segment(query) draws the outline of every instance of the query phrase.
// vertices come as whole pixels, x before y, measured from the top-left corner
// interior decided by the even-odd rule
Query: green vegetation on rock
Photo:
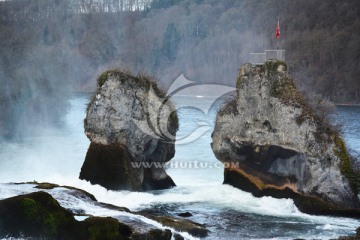
[[[280,198],[292,198],[301,211],[318,214],[359,217],[360,211],[354,210],[360,203],[355,199],[359,192],[360,174],[353,169],[351,160],[347,152],[346,147],[336,128],[331,125],[330,118],[332,104],[316,96],[310,96],[299,91],[291,77],[286,71],[286,63],[276,60],[269,60],[263,65],[245,64],[241,66],[237,80],[237,97],[223,107],[218,113],[215,127],[212,137],[212,148],[217,158],[222,162],[239,161],[237,156],[241,156],[240,164],[235,168],[225,169],[224,178],[224,183],[229,184],[252,193],[255,197],[268,196]],[[234,115],[235,109],[239,109],[239,116]],[[303,186],[312,186],[311,190]],[[333,189],[331,195],[327,190]]]
[[[334,151],[337,156],[339,157],[340,161],[340,169],[342,174],[349,180],[350,186],[352,189],[356,197],[359,194],[360,190],[360,173],[357,172],[353,169],[351,160],[346,148],[346,144],[345,143],[339,136],[335,135],[334,137],[335,145]]]
[[[40,211],[40,207],[38,203],[34,200],[26,197],[22,199],[22,205],[25,216],[27,220],[32,221],[38,221],[40,217],[39,215]]]
[[[112,240],[117,240],[122,239],[119,232],[119,223],[116,219],[107,217],[109,218],[89,218],[85,220],[85,223],[91,225],[88,227],[89,239],[90,240],[101,240],[105,239]]]
[[[158,87],[158,85],[156,81],[151,77],[147,75],[143,74],[138,74],[137,76],[133,75],[130,71],[126,70],[114,69],[109,69],[100,74],[97,80],[98,87],[101,88],[109,78],[110,77],[112,76],[116,78],[120,81],[135,81],[138,85],[138,86],[143,87],[147,90],[151,90],[150,89],[151,86],[152,88],[158,97],[164,98],[166,95],[164,91]]]
[[[38,239],[47,239],[51,240],[56,239],[77,240],[81,239],[96,240],[124,240],[129,238],[133,231],[128,225],[120,222],[113,218],[92,217],[88,218],[84,221],[76,221],[72,213],[59,205],[59,203],[49,194],[45,192],[35,192],[29,194],[16,196],[8,199],[0,200],[0,214],[1,218],[0,227],[0,238],[8,236],[18,237],[22,236]]]

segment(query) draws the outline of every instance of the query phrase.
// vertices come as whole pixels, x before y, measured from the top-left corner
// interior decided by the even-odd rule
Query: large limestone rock
[[[175,150],[174,144],[176,132],[178,128],[178,120],[172,104],[164,98],[164,94],[158,89],[157,85],[146,77],[135,77],[123,72],[112,70],[103,73],[98,80],[98,87],[96,93],[88,106],[86,118],[84,122],[85,132],[91,143],[81,170],[80,179],[85,179],[94,184],[99,184],[109,189],[118,190],[122,189],[139,191],[143,190],[162,189],[175,186],[174,182],[166,173],[162,166],[174,156]]]
[[[358,195],[359,176],[351,167],[351,162],[344,143],[340,136],[322,119],[316,114],[296,88],[293,81],[286,72],[286,64],[280,61],[272,60],[260,66],[246,64],[241,67],[237,81],[237,97],[229,102],[218,113],[212,139],[212,149],[217,158],[226,164],[224,176],[224,183],[230,184],[243,190],[251,192],[256,196],[266,196],[293,198],[300,210],[320,214],[327,214],[333,209],[353,208],[358,207],[357,193]]]

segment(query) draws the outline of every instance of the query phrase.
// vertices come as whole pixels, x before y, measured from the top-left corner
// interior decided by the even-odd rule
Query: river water
[[[78,177],[89,143],[83,131],[83,122],[86,106],[90,97],[86,95],[77,95],[70,100],[71,107],[67,115],[65,125],[57,129],[44,129],[35,136],[10,141],[0,140],[0,184],[0,199],[28,191],[29,186],[10,185],[5,183],[16,182],[43,181],[72,186],[83,189],[91,193],[100,201],[130,208],[132,210],[145,210],[157,213],[165,213],[173,215],[188,211],[194,215],[190,219],[200,223],[204,223],[211,232],[206,239],[292,239],[296,238],[313,239],[329,239],[344,235],[352,234],[356,228],[360,226],[360,221],[352,219],[316,216],[307,215],[299,212],[290,199],[275,199],[270,197],[256,198],[250,194],[222,183],[223,179],[223,169],[213,154],[210,145],[213,126],[219,101],[214,103],[214,99],[203,97],[178,97],[174,103],[181,101],[182,105],[189,106],[179,110],[180,127],[178,135],[184,136],[197,131],[201,137],[186,144],[176,145],[176,154],[166,170],[178,186],[168,190],[147,192],[109,191],[97,185],[92,185],[85,181],[80,181]],[[356,153],[360,153],[360,107],[338,107],[336,121],[341,122],[343,126],[344,136],[348,146]],[[106,215],[113,216],[112,212],[90,206],[68,198],[62,198],[60,204],[68,208],[81,208],[86,212],[99,216]],[[202,112],[212,105],[209,111]],[[200,106],[198,109],[190,106]],[[55,192],[59,198],[60,194]]]

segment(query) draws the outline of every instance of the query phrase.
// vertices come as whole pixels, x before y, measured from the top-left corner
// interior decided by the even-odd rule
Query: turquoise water
[[[65,126],[58,129],[43,129],[38,135],[29,137],[20,141],[0,141],[0,182],[5,183],[11,182],[44,181],[73,186],[83,189],[93,194],[100,201],[127,207],[133,210],[146,210],[157,213],[165,213],[174,215],[178,213],[188,211],[194,215],[189,219],[205,224],[211,232],[207,239],[292,239],[297,238],[314,239],[328,239],[354,233],[355,228],[360,226],[360,221],[352,219],[312,216],[299,212],[290,199],[275,199],[270,197],[256,198],[250,194],[223,184],[223,169],[211,151],[211,134],[217,109],[220,103],[215,102],[209,112],[200,110],[205,109],[215,101],[205,97],[178,97],[175,102],[179,101],[188,106],[179,110],[180,129],[178,133],[179,137],[188,135],[202,126],[201,137],[191,142],[181,145],[176,145],[176,154],[167,171],[178,186],[168,190],[148,192],[109,191],[99,186],[94,186],[85,181],[79,181],[78,177],[89,143],[83,131],[83,123],[88,96],[84,95],[77,95],[71,101],[71,108],[67,115]],[[360,153],[360,107],[339,107],[337,121],[343,122],[345,139],[349,147]],[[75,201],[70,198],[63,198],[60,203],[69,208],[80,208],[95,215],[111,214],[104,210],[92,207]],[[10,190],[8,185],[0,185],[0,198],[8,197],[27,189]],[[198,106],[199,110],[191,107]]]

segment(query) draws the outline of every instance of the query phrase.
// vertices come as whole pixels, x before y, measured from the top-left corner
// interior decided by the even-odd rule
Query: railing
[[[252,63],[254,65],[262,65],[266,62],[265,61],[272,59],[275,59],[283,61],[285,61],[285,50],[265,50],[265,53],[250,53],[250,63]]]
[[[250,53],[250,63],[252,63],[254,65],[261,65],[265,63],[266,59],[266,54],[264,53]]]

